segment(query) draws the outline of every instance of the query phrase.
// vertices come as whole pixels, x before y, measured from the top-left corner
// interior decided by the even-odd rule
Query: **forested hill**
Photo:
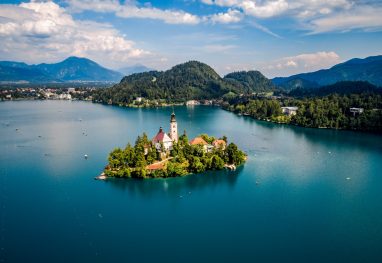
[[[219,98],[228,93],[233,93],[237,94],[273,90],[274,85],[259,72],[244,72],[228,74],[224,79],[218,75],[213,68],[203,63],[196,61],[190,61],[176,66],[166,71],[153,71],[142,73],[134,74],[124,77],[120,83],[108,89],[97,91],[94,97],[95,101],[107,102],[111,101],[116,104],[129,103],[137,97],[143,97],[149,99],[163,99],[174,102],[195,99],[208,99]],[[248,83],[244,80],[252,80]]]
[[[239,87],[247,93],[254,92],[264,92],[268,91],[273,90],[276,88],[272,82],[272,81],[266,78],[261,72],[257,71],[241,71],[239,72],[235,72],[227,74],[224,78],[227,82],[237,87]]]

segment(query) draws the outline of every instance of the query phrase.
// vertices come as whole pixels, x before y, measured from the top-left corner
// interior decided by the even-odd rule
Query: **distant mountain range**
[[[119,72],[114,71],[103,67],[93,61],[86,58],[70,57],[61,62],[50,64],[45,63],[36,65],[30,65],[20,62],[4,61],[0,61],[0,82],[22,82],[39,83],[62,82],[118,82],[122,79],[123,75]]]
[[[272,82],[276,85],[289,90],[297,88],[317,88],[317,87],[330,85],[342,81],[366,81],[377,86],[382,87],[382,56],[373,56],[362,59],[355,58],[343,63],[335,65],[329,69],[325,69],[314,72],[298,74],[288,77],[280,77],[272,79]]]
[[[375,56],[362,59],[352,59],[348,61],[334,66],[329,69],[325,69],[314,72],[298,74],[288,77],[280,77],[269,80],[258,71],[245,71],[229,73],[222,78],[209,66],[196,60],[177,65],[166,71],[155,71],[140,64],[121,68],[119,72],[105,68],[93,61],[86,58],[70,57],[59,63],[30,65],[21,62],[5,61],[0,61],[0,83],[13,83],[17,82],[38,83],[60,83],[83,82],[121,82],[114,87],[127,92],[129,96],[143,96],[159,98],[181,98],[209,98],[224,95],[231,92],[238,94],[245,93],[271,91],[278,87],[287,90],[302,88],[313,89],[345,81],[366,81],[376,86],[382,87],[382,56]]]

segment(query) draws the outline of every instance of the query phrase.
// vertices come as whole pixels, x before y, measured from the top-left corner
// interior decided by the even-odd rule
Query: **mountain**
[[[146,72],[155,70],[150,68],[149,68],[141,64],[134,64],[136,65],[124,67],[119,69],[118,71],[124,75],[127,76],[132,74]]]
[[[239,72],[235,72],[227,74],[224,78],[226,81],[236,86],[239,86],[248,93],[255,92],[261,92],[273,90],[275,89],[275,85],[273,84],[271,80],[267,79],[261,72],[257,71],[241,71]]]
[[[298,74],[288,77],[280,77],[272,79],[272,81],[275,85],[283,87],[287,89],[296,88],[295,84],[296,80],[300,80],[303,87],[316,87],[334,84],[334,83],[342,81],[367,81],[376,86],[382,86],[382,56],[374,56],[363,59],[352,59],[346,62],[334,66],[329,69],[325,69],[314,72]]]
[[[165,99],[171,101],[181,101],[195,99],[205,99],[220,98],[225,94],[232,92],[236,94],[254,92],[259,86],[262,90],[270,89],[274,87],[272,83],[268,80],[259,72],[242,72],[229,74],[225,78],[221,78],[212,67],[197,61],[190,61],[175,66],[169,70],[163,72],[155,71],[134,74],[124,77],[120,83],[108,89],[98,91],[98,95],[95,95],[95,100],[106,102],[111,100],[115,103],[130,103],[137,97],[144,97],[150,99]]]
[[[40,82],[74,82],[81,81],[100,82],[119,81],[123,76],[118,72],[107,69],[103,67],[91,60],[84,58],[70,57],[59,63],[47,64],[46,63],[35,65],[28,65],[24,63],[8,61],[0,61],[0,81],[14,82],[19,81],[25,81],[33,83]]]
[[[22,81],[35,82],[52,82],[56,80],[54,78],[45,74],[39,70],[32,67],[24,63],[15,62],[9,61],[0,61],[0,82],[18,82]]]

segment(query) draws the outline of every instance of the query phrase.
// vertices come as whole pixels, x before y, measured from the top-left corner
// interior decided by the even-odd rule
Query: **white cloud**
[[[243,9],[244,13],[248,14],[249,15],[262,18],[266,18],[275,16],[285,12],[289,7],[288,2],[285,0],[266,1],[262,5],[257,3],[254,1],[247,0],[249,1],[242,1],[242,2],[239,6]]]
[[[110,12],[117,12],[120,8],[120,4],[118,0],[67,0],[64,2],[68,3],[71,12],[81,12],[85,10],[92,10],[92,11],[105,13]]]
[[[240,0],[201,0],[202,3],[210,5],[227,6],[233,6],[238,4],[242,1]]]
[[[185,12],[181,10],[173,10],[167,9],[163,10],[147,5],[143,7],[138,7],[136,3],[132,1],[128,1],[122,4],[117,0],[66,0],[69,6],[70,11],[75,12],[81,12],[87,10],[98,12],[107,13],[114,13],[118,16],[124,18],[146,18],[160,20],[166,23],[171,24],[198,24],[201,20],[198,16]]]
[[[210,16],[209,20],[210,19],[212,23],[220,23],[225,24],[232,23],[236,23],[242,20],[243,16],[243,14],[238,10],[233,9],[229,9],[226,13],[218,13],[211,16]]]
[[[287,76],[303,72],[307,72],[319,70],[324,68],[328,68],[332,66],[341,62],[339,55],[332,51],[329,52],[323,51],[320,52],[301,54],[295,56],[285,57],[278,60],[267,63],[260,65],[261,70],[268,76]]]
[[[87,57],[95,60],[106,66],[110,66],[115,67],[119,65],[123,65],[128,61],[148,56],[150,52],[137,48],[134,42],[127,39],[110,25],[88,21],[76,20],[63,8],[52,2],[31,2],[18,5],[1,5],[0,14],[0,40],[2,44],[0,51],[0,56],[4,59],[11,59],[25,61],[29,63],[37,63],[43,61],[51,62],[59,60],[71,55]]]
[[[246,15],[262,18],[267,18],[282,15],[287,15],[301,17],[310,17],[318,15],[328,14],[338,9],[348,9],[354,4],[348,0],[276,0],[207,0],[201,0],[204,4],[215,5],[225,7],[231,7],[240,8]]]
[[[125,18],[147,18],[161,20],[169,24],[197,24],[200,22],[200,18],[197,16],[180,10],[162,10],[157,8],[151,7],[142,7],[140,8],[134,5],[123,5],[116,14],[117,16]]]
[[[316,19],[311,21],[310,24],[311,34],[315,34],[336,31],[346,31],[358,29],[369,30],[374,30],[378,31],[382,30],[382,7],[357,7],[350,10],[338,13],[325,17]]]
[[[382,5],[381,1],[369,1],[339,0],[200,0],[206,4],[220,6],[238,10],[247,16],[260,19],[267,19],[279,16],[286,17],[298,21],[299,30],[306,30],[311,34],[315,34],[329,32],[337,32],[353,30],[382,30]]]

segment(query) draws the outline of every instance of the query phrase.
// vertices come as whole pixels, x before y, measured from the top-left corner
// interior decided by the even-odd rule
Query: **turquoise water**
[[[0,262],[266,262],[382,262],[382,137],[377,135],[340,131],[308,129],[271,124],[237,116],[217,108],[199,106],[193,108],[179,107],[175,108],[180,132],[186,128],[189,138],[203,132],[218,136],[226,135],[248,153],[249,161],[235,172],[216,172],[171,179],[94,181],[94,177],[102,171],[109,151],[116,146],[122,147],[128,142],[134,142],[137,135],[146,130],[151,138],[162,125],[167,131],[171,109],[129,109],[82,102],[48,101],[0,102],[0,198],[1,204],[0,231]],[[90,155],[86,161],[84,154]]]

